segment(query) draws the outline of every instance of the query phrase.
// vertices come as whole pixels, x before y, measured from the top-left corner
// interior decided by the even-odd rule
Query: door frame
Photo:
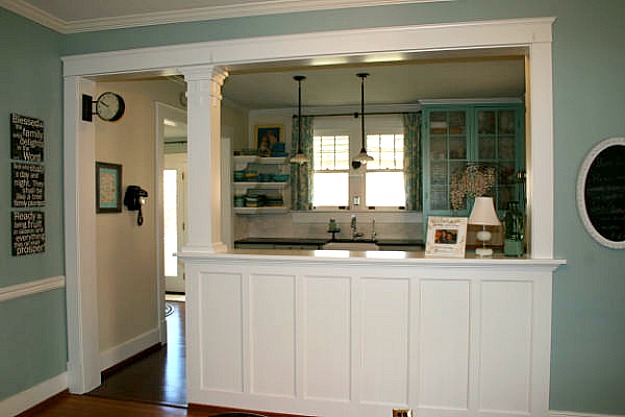
[[[202,65],[226,68],[230,65],[292,61],[302,64],[310,64],[340,57],[362,63],[372,54],[403,54],[438,51],[522,48],[527,56],[527,103],[532,106],[528,114],[528,140],[527,177],[530,218],[530,249],[532,258],[549,259],[553,257],[553,196],[554,159],[553,128],[552,27],[555,17],[517,19],[343,30],[248,38],[78,55],[63,57],[64,93],[64,159],[66,284],[67,288],[68,372],[69,388],[72,393],[84,393],[100,385],[97,331],[97,288],[93,266],[97,258],[95,247],[95,213],[93,195],[95,153],[93,147],[95,133],[92,124],[80,120],[81,95],[93,92],[92,80],[100,75],[134,73],[159,74]],[[197,139],[189,137],[190,142]]]

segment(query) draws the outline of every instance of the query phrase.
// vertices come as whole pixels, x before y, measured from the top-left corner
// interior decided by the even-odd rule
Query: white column
[[[213,253],[226,248],[222,242],[221,225],[222,218],[221,203],[220,169],[221,165],[221,88],[228,74],[224,71],[213,66],[203,66],[189,67],[181,69],[187,83],[187,103],[188,179],[187,185],[188,231],[188,241],[182,252],[189,253]]]

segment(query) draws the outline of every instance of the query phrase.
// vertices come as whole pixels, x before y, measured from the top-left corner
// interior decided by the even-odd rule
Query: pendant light
[[[364,92],[364,84],[365,78],[370,74],[366,73],[358,73],[357,75],[361,80],[361,113],[360,111],[361,119],[361,148],[360,152],[352,161],[362,164],[369,162],[374,160],[374,158],[368,155],[366,149],[365,119],[364,104],[365,99]]]
[[[301,165],[305,163],[309,162],[309,158],[301,151],[302,123],[301,108],[302,107],[301,102],[301,82],[307,77],[300,75],[298,75],[293,77],[298,83],[298,133],[297,150],[297,154],[289,160],[292,163],[296,163]]]

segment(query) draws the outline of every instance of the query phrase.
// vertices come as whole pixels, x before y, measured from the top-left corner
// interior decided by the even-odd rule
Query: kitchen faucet
[[[352,239],[354,240],[358,238],[363,236],[363,233],[361,233],[357,232],[357,222],[356,215],[353,214],[351,217],[351,221]]]
[[[371,236],[371,240],[375,241],[376,239],[377,234],[375,230],[375,218],[373,218],[372,221]]]

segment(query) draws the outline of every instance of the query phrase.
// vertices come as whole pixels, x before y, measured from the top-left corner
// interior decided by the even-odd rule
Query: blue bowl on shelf
[[[274,174],[273,177],[273,181],[278,182],[285,182],[288,180],[289,176],[288,174]]]

